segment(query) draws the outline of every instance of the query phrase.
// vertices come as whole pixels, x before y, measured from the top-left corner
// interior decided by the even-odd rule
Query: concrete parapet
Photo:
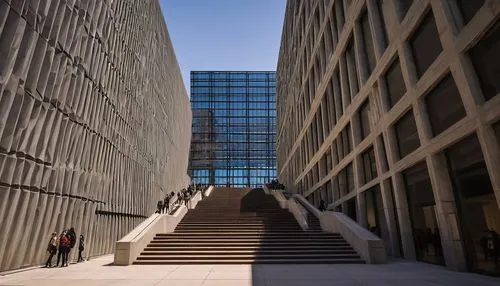
[[[378,237],[358,224],[347,216],[342,213],[328,211],[322,212],[317,209],[304,198],[299,195],[294,195],[294,198],[298,201],[309,211],[319,219],[322,230],[331,233],[339,233],[358,253],[365,261],[366,263],[375,264],[382,264],[387,263],[387,255],[383,241]]]

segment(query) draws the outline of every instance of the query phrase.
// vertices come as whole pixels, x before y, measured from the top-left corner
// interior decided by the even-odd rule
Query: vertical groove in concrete
[[[86,238],[85,257],[114,252],[114,242],[154,211],[156,202],[164,193],[177,190],[189,183],[186,173],[191,133],[191,109],[179,68],[159,4],[157,0],[86,0],[0,1],[0,271],[15,269],[43,263],[46,258],[46,246],[51,232],[75,227],[77,235],[84,234]],[[77,246],[72,252],[71,260],[76,260]]]

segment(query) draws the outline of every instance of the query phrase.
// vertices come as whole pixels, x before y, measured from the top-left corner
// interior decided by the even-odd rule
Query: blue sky
[[[189,74],[191,70],[276,70],[286,0],[160,0],[160,2],[183,76],[186,87],[189,93]]]

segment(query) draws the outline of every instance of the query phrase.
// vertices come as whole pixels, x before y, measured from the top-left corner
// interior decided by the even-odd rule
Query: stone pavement
[[[158,265],[150,266],[107,266],[112,262],[113,256],[104,256],[87,262],[65,268],[46,269],[42,268],[0,276],[0,285],[72,286],[87,285],[112,286],[130,285],[145,286],[160,285],[204,286],[217,285],[240,286],[276,286],[280,285],[295,286],[304,285],[311,286],[378,285],[433,286],[440,285],[461,286],[500,285],[500,278],[496,278],[468,273],[461,273],[450,271],[442,267],[407,261],[398,261],[383,265],[234,265],[172,265],[162,266]]]

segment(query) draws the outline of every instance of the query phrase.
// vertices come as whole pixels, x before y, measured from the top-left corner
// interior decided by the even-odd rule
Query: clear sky
[[[286,0],[160,0],[161,5],[182,73],[186,88],[189,93],[189,72],[195,70],[276,70]]]

